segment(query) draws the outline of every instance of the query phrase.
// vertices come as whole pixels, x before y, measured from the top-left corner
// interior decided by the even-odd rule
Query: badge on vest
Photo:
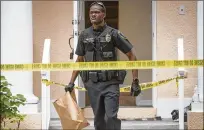
[[[105,38],[106,40],[106,42],[110,42],[111,41],[111,37],[110,34],[106,34]]]

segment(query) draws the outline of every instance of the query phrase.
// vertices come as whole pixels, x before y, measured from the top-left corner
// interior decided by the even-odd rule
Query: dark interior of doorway
[[[108,25],[116,29],[119,29],[119,2],[117,1],[102,1],[104,4],[106,8],[106,16],[105,20],[107,24]],[[135,97],[130,96],[129,92],[122,92],[124,93],[120,93],[120,106],[136,106],[136,101]],[[91,26],[91,24],[89,18],[89,8],[90,4],[94,1],[85,1],[85,28],[87,28]],[[90,103],[89,98],[87,93],[86,91],[86,96],[85,103],[86,101],[86,106],[90,106]]]

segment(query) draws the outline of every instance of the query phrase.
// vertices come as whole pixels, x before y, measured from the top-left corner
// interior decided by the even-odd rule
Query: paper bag
[[[61,120],[61,124],[63,129],[73,129],[77,130],[82,129],[90,125],[86,119],[85,118],[82,112],[81,107],[80,109],[76,103],[76,98],[74,93],[76,93],[73,90],[71,94],[68,92],[63,96],[55,101],[53,104]]]

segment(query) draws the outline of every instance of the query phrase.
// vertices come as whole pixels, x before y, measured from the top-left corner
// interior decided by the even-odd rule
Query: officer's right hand
[[[131,96],[138,96],[141,92],[141,88],[139,84],[139,80],[137,79],[136,79],[132,82],[131,89]]]
[[[69,83],[69,84],[65,86],[65,92],[69,91],[71,93],[75,85],[74,83]]]

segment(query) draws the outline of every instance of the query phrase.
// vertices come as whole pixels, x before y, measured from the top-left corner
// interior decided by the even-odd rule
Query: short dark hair
[[[102,9],[101,11],[105,13],[106,13],[106,9],[103,3],[99,1],[97,1],[93,2],[90,6],[90,8],[94,5],[98,5],[103,8]]]

